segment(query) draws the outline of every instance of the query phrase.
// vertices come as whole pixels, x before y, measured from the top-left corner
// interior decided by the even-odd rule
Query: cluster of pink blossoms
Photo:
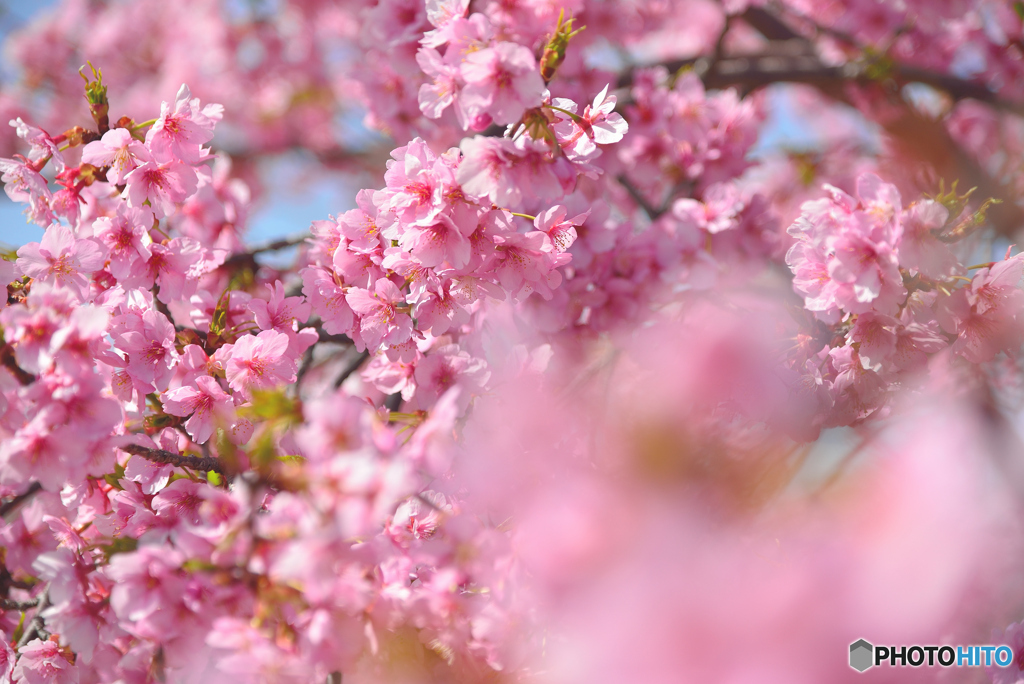
[[[517,130],[517,137],[474,137],[438,156],[419,138],[394,151],[385,176],[385,189],[358,193],[358,207],[331,221],[316,222],[313,227],[317,240],[313,258],[316,264],[303,271],[303,291],[327,333],[347,335],[359,350],[384,351],[368,368],[366,377],[380,390],[410,401],[421,388],[415,404],[424,409],[455,384],[463,388],[462,405],[488,380],[486,364],[450,342],[480,327],[474,320],[485,299],[524,301],[534,293],[549,301],[563,280],[563,270],[572,260],[571,248],[590,211],[569,216],[565,205],[555,204],[574,191],[580,173],[598,176],[600,170],[586,163],[602,154],[596,143],[616,143],[628,129],[621,116],[611,111],[616,99],[606,95],[607,87],[580,118],[574,103],[557,99],[552,119],[541,118],[547,138]],[[537,211],[536,217],[512,209]],[[589,147],[580,143],[580,135],[588,140]],[[571,134],[570,123],[581,135]]]
[[[463,337],[480,328],[485,298],[517,302],[556,291],[586,212],[574,216],[555,202],[574,190],[578,174],[600,175],[589,163],[627,130],[605,89],[579,116],[575,103],[557,99],[561,114],[550,114],[513,138],[476,138],[439,156],[420,138],[392,152],[382,191],[359,193],[357,209],[316,225],[299,296],[279,280],[240,290],[231,263],[245,211],[243,192],[220,177],[207,146],[222,108],[200,104],[185,86],[149,125],[125,118],[101,133],[77,130],[55,139],[18,121],[33,149],[30,157],[8,160],[9,191],[45,229],[43,240],[20,247],[13,263],[5,261],[10,303],[0,314],[4,332],[4,446],[0,451],[0,493],[13,497],[13,523],[4,527],[5,600],[25,604],[30,620],[19,627],[7,610],[0,624],[15,682],[30,681],[49,673],[65,681],[144,681],[152,672],[180,681],[205,681],[217,676],[311,679],[381,667],[365,653],[389,649],[401,625],[414,625],[423,644],[457,670],[502,669],[517,658],[500,636],[522,606],[511,604],[503,588],[515,572],[507,535],[483,520],[462,517],[457,493],[435,489],[451,466],[450,432],[491,376],[478,336],[465,345]],[[302,404],[288,392],[321,336],[345,336],[374,357],[363,375],[380,390],[401,396],[415,412],[395,415],[343,394]],[[74,183],[53,194],[41,172],[51,160]],[[466,544],[490,550],[472,559],[458,552]],[[414,430],[411,439],[400,439],[402,419]],[[460,522],[442,534],[447,519]]]
[[[960,262],[955,250],[967,231],[976,225],[976,215],[962,215],[963,201],[954,195],[918,200],[905,209],[898,189],[871,173],[857,180],[856,198],[832,186],[825,187],[829,197],[803,204],[801,215],[788,231],[796,239],[785,258],[794,275],[793,286],[817,324],[801,334],[788,362],[799,378],[800,392],[813,396],[825,425],[846,425],[861,420],[886,404],[894,387],[912,382],[926,369],[930,358],[946,351],[972,364],[989,363],[1000,353],[1016,355],[1024,332],[1024,292],[1021,288],[1024,256],[1018,255],[969,267]]]

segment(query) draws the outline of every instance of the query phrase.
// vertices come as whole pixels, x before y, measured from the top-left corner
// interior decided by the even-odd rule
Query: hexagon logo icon
[[[873,645],[864,639],[860,639],[850,645],[849,666],[859,672],[863,672],[873,666]]]

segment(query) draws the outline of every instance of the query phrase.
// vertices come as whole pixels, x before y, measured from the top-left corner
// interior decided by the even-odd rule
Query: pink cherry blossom
[[[128,175],[142,163],[151,162],[153,158],[151,152],[141,141],[134,139],[128,129],[116,128],[105,132],[100,140],[94,141],[85,146],[82,153],[82,162],[99,167],[111,167],[106,175],[108,182],[117,185],[124,184]]]
[[[257,326],[262,330],[275,330],[289,336],[289,354],[296,357],[317,341],[317,332],[310,328],[300,328],[299,325],[308,319],[311,309],[310,304],[301,297],[286,297],[284,286],[279,280],[270,286],[271,296],[269,301],[253,298],[247,306],[253,312]]]
[[[87,297],[89,286],[87,275],[93,273],[103,265],[104,253],[95,242],[89,239],[76,239],[67,226],[55,225],[48,229],[40,243],[31,243],[19,249],[17,264],[22,273],[31,277],[54,283],[70,289],[83,299]]]
[[[47,133],[39,128],[28,124],[19,117],[10,121],[10,125],[16,129],[18,137],[31,145],[31,151],[28,158],[34,162],[39,162],[48,158],[53,160],[57,173],[64,171],[65,160],[57,142]]]
[[[224,364],[225,371],[229,387],[251,399],[253,390],[264,390],[294,381],[296,368],[294,359],[289,356],[289,338],[286,334],[273,330],[265,330],[256,335],[245,335],[238,339],[231,348],[230,355]]]
[[[405,341],[409,338],[412,329],[411,320],[407,313],[398,312],[398,308],[404,301],[404,297],[396,286],[389,280],[382,278],[376,281],[373,291],[360,288],[351,288],[346,296],[346,302],[359,318],[359,329],[363,340],[368,348],[374,348],[382,342],[397,344]]]
[[[604,87],[591,104],[587,104],[582,114],[574,118],[556,110],[555,115],[559,120],[553,128],[560,145],[571,158],[587,159],[595,157],[597,146],[618,143],[628,131],[628,125],[621,115],[613,111],[617,101],[615,95],[608,95],[608,86]],[[555,99],[552,104],[575,114],[577,107],[575,103],[562,99]]]
[[[176,95],[173,111],[170,104],[164,102],[161,106],[161,115],[146,134],[146,145],[158,162],[181,161],[191,165],[199,162],[201,157],[201,146],[213,138],[213,125],[221,116],[220,105],[210,105],[200,110],[199,99],[191,97],[191,92],[187,86],[183,84]]]
[[[234,416],[233,403],[230,396],[220,387],[215,378],[208,376],[199,376],[193,385],[183,386],[163,393],[163,407],[168,414],[187,418],[184,424],[190,436],[198,443],[203,443],[210,439],[216,427],[230,428]]]
[[[128,208],[122,205],[115,216],[97,218],[93,225],[95,234],[109,248],[110,272],[115,278],[124,279],[128,277],[138,261],[146,262],[152,254],[150,247],[153,241],[149,233],[152,223],[152,214],[148,210]]]
[[[571,218],[566,218],[567,208],[561,205],[555,205],[537,215],[534,224],[538,231],[546,233],[551,240],[555,251],[561,253],[569,249],[578,237],[576,227],[583,225],[590,213],[589,210]]]
[[[158,219],[175,212],[176,205],[183,202],[196,192],[198,179],[192,167],[179,161],[172,160],[162,163],[147,161],[139,165],[125,177],[126,187],[122,196],[128,200],[128,205],[136,209],[150,207]]]
[[[398,241],[402,248],[408,250],[424,267],[439,267],[445,263],[456,269],[466,266],[470,259],[471,247],[465,228],[460,228],[452,219],[442,214],[433,225],[421,226],[417,225],[409,226]],[[476,229],[474,225],[469,227],[469,234]]]
[[[430,47],[423,47],[418,52],[416,58],[417,63],[427,76],[431,78],[432,82],[421,85],[418,94],[418,98],[420,109],[427,118],[437,119],[456,99],[459,94],[461,87],[459,71],[453,66],[445,63],[437,51]],[[461,98],[460,105],[456,111],[461,112]]]
[[[12,681],[27,684],[76,684],[80,681],[78,668],[72,663],[70,655],[65,653],[55,641],[34,639],[18,649],[19,658],[12,674]]]
[[[527,48],[510,42],[499,42],[493,46],[468,54],[459,71],[467,83],[460,95],[460,100],[471,117],[478,112],[486,112],[498,123],[512,123],[521,118],[526,109],[540,105],[544,84],[533,56]]]

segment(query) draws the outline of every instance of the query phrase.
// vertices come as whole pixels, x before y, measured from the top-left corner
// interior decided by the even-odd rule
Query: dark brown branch
[[[130,454],[139,456],[153,462],[172,465],[178,467],[207,472],[212,471],[223,475],[226,474],[222,464],[217,458],[209,457],[200,457],[175,454],[166,450],[153,449],[133,444],[129,444],[118,448]]]
[[[734,86],[752,90],[778,83],[800,83],[815,86],[837,86],[849,82],[865,84],[876,83],[880,80],[870,75],[866,64],[852,62],[839,66],[826,65],[816,56],[809,54],[791,54],[769,52],[757,55],[725,57],[715,61],[715,68],[706,70],[701,75],[707,89],[720,89]],[[956,101],[973,99],[1008,112],[1024,115],[1024,103],[1005,100],[982,83],[961,79],[954,76],[909,66],[895,64],[885,77],[900,86],[912,83],[921,83],[946,93]],[[688,66],[696,66],[701,59],[682,59],[660,64],[673,72]],[[618,80],[618,87],[628,87],[633,81],[634,69],[623,73]]]
[[[0,348],[0,365],[8,369],[18,382],[22,385],[28,385],[35,381],[35,376],[22,369],[17,363],[12,347],[8,344]]]
[[[400,407],[403,400],[402,394],[398,391],[387,396],[383,402],[383,406],[392,412],[397,412]]]
[[[0,518],[5,516],[26,500],[31,497],[37,492],[41,490],[41,486],[38,482],[34,482],[29,485],[27,490],[21,494],[17,495],[7,502],[0,505]]]
[[[334,385],[335,389],[340,388],[344,381],[361,367],[364,362],[368,359],[370,355],[368,350],[364,350],[355,358],[346,367],[335,381]]]
[[[772,13],[762,8],[756,7],[749,7],[738,17],[771,41],[784,41],[805,38]]]
[[[313,347],[310,347],[304,352],[298,369],[296,375],[296,379],[293,386],[297,387],[301,383],[304,377],[312,367],[313,359]]]
[[[664,207],[660,209],[654,208],[633,184],[628,179],[623,173],[616,178],[619,183],[627,192],[633,200],[645,213],[652,222],[656,220],[668,210]]]
[[[788,25],[783,19],[767,9],[751,7],[736,17],[762,34],[770,42],[764,53],[758,55],[723,57],[721,51],[724,33],[716,45],[712,69],[702,68],[709,59],[704,57],[677,60],[660,64],[673,72],[688,66],[694,67],[709,89],[737,86],[753,89],[780,82],[803,83],[813,85],[832,85],[850,81],[864,83],[877,81],[877,74],[869,74],[869,60],[853,61],[841,66],[825,65],[818,56],[811,36],[805,35]],[[1007,100],[981,82],[896,62],[883,76],[901,86],[911,83],[922,83],[946,93],[956,101],[974,99],[1005,111],[1024,115],[1024,103]],[[639,65],[623,73],[618,82],[619,88],[632,84],[634,71]],[[831,32],[802,17],[795,17],[798,21],[809,23],[815,33]],[[851,43],[856,48],[864,52],[861,46]]]

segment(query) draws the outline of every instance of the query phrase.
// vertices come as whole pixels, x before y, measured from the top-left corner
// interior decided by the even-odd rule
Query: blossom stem
[[[574,113],[563,108],[548,104],[542,106],[544,106],[552,110],[565,114],[571,118],[574,122],[579,123],[583,121],[582,117]]]
[[[44,624],[41,614],[43,609],[49,605],[48,592],[48,586],[39,599],[36,613],[32,620],[27,626],[17,643],[19,649],[27,644],[39,634],[43,630]]]

